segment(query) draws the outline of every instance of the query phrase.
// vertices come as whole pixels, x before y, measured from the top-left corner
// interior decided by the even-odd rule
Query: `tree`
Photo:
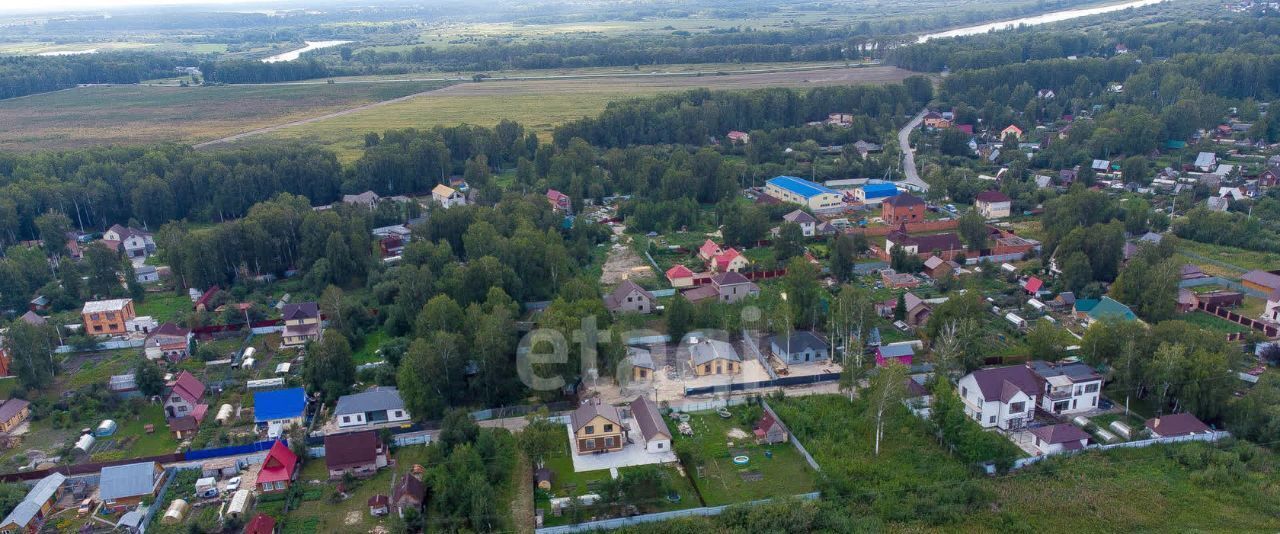
[[[356,380],[356,370],[350,346],[346,338],[339,333],[330,331],[318,342],[309,342],[306,348],[307,356],[304,361],[303,378],[313,392],[320,393],[325,402],[331,402],[348,393],[352,385]]]
[[[682,296],[676,295],[669,303],[665,311],[665,323],[667,327],[667,332],[672,341],[678,341],[689,331],[692,325],[694,311],[692,303]]]
[[[805,325],[811,328],[816,325],[819,315],[823,291],[817,279],[818,273],[817,268],[803,258],[796,257],[791,259],[787,266],[787,271],[782,280],[782,286],[787,295],[788,307],[793,311],[794,325]]]
[[[1242,397],[1233,404],[1227,419],[1231,430],[1235,435],[1257,442],[1263,442],[1275,439],[1275,436],[1280,436],[1280,374],[1268,372],[1262,375],[1257,383]]]
[[[135,376],[137,388],[144,396],[149,397],[157,396],[162,394],[165,385],[163,373],[158,365],[153,361],[146,359],[138,365],[135,371]]]
[[[899,294],[893,311],[893,316],[895,321],[905,320],[907,311],[905,300],[905,293]]]
[[[1026,343],[1031,357],[1035,359],[1055,361],[1065,357],[1065,348],[1072,338],[1061,328],[1044,320],[1036,320],[1026,334]]]
[[[976,209],[971,208],[959,218],[957,230],[959,236],[963,239],[969,250],[973,251],[976,253],[986,248],[990,231],[987,226],[986,221]]]
[[[457,302],[448,296],[441,294],[430,299],[417,316],[415,329],[419,337],[426,336],[437,331],[452,332],[456,333],[461,330],[465,317],[462,309]]]
[[[933,98],[933,85],[931,80],[924,76],[917,75],[908,77],[903,80],[903,84],[906,88],[907,92],[911,99],[919,105],[927,105]]]
[[[908,369],[895,361],[886,366],[879,368],[877,372],[870,380],[866,395],[871,408],[867,413],[872,416],[874,421],[874,455],[879,456],[880,444],[884,434],[884,426],[889,414],[904,397],[905,391],[905,382],[908,378]]]
[[[51,325],[35,325],[19,320],[12,323],[5,334],[5,342],[12,364],[11,372],[16,375],[23,388],[30,391],[40,390],[50,384],[57,368],[53,360],[54,331]]]
[[[444,332],[436,332],[430,336],[414,340],[402,360],[397,373],[397,383],[406,406],[413,415],[421,420],[431,420],[440,417],[463,390],[465,361],[460,348],[460,335]]]
[[[830,240],[830,272],[838,281],[845,282],[851,280],[856,274],[856,259],[859,253],[853,238],[849,234],[839,233]]]
[[[564,431],[563,425],[553,423],[547,419],[547,413],[543,411],[526,416],[528,422],[526,426],[520,433],[517,441],[526,457],[537,466],[541,466],[543,460],[550,454],[556,451],[562,442],[562,438]]]
[[[450,453],[462,445],[474,442],[480,432],[480,428],[467,412],[461,409],[450,409],[443,417],[439,434],[439,443],[446,453]]]
[[[45,250],[50,256],[57,256],[64,253],[67,240],[67,235],[72,229],[72,223],[66,215],[60,212],[50,211],[37,217],[35,222]]]
[[[91,295],[98,298],[109,298],[124,294],[125,288],[121,285],[117,272],[121,259],[121,255],[118,251],[112,250],[98,242],[86,246],[83,250],[84,259],[83,264],[86,268],[85,274],[88,278],[88,288]]]
[[[788,222],[781,224],[778,238],[774,244],[774,248],[777,260],[780,262],[785,261],[791,258],[801,256],[804,252],[804,238],[803,231],[799,225],[795,223]]]

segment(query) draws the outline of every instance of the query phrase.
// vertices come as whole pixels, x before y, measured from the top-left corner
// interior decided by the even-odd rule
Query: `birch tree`
[[[908,373],[907,367],[894,362],[882,368],[871,378],[868,390],[867,400],[870,404],[868,413],[874,418],[874,455],[878,456],[882,439],[884,434],[884,425],[894,404],[902,401],[905,394],[905,383]]]

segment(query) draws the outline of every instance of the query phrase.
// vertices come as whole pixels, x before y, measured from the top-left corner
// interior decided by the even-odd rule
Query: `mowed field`
[[[439,88],[446,83],[425,81],[375,84],[338,84],[189,87],[109,86],[80,87],[62,91],[0,101],[0,151],[26,151],[167,142],[195,143],[224,137],[245,131],[298,120]]]
[[[265,139],[308,142],[335,150],[341,159],[348,161],[359,157],[365,133],[404,128],[428,128],[440,125],[468,124],[490,126],[504,119],[514,120],[541,134],[547,133],[558,124],[600,112],[610,101],[702,87],[721,90],[871,83],[895,83],[913,73],[892,67],[864,67],[805,71],[726,75],[678,76],[642,76],[503,81],[457,84],[390,104],[373,107],[331,118],[282,127],[256,136],[239,139],[237,143],[260,142]]]

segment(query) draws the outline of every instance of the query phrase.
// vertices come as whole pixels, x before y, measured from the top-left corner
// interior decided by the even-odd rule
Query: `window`
[[[656,444],[658,449],[663,449],[665,444],[661,442],[660,442]]]
[[[994,415],[989,417],[989,423],[990,423],[994,424],[996,421],[996,415],[995,417]]]
[[[594,433],[594,427],[593,425],[589,425],[585,427],[585,433],[589,435]]]
[[[612,437],[606,437],[604,441],[604,447],[607,448],[613,448],[614,446],[614,438]]]
[[[342,422],[345,423],[349,423],[350,421],[350,416],[343,416],[342,418]]]
[[[967,387],[962,387],[961,394],[962,398],[967,398]]]
[[[1083,391],[1082,387],[1076,386],[1074,395],[1077,396],[1081,395]]]
[[[704,367],[704,372],[706,373],[710,373],[711,371],[711,366],[710,364],[706,364]]]
[[[594,439],[588,439],[583,442],[584,444],[583,448],[587,450],[592,450],[596,448]]]
[[[642,378],[646,378],[647,376],[647,370],[642,369],[640,370],[639,371],[639,377]]]
[[[1098,399],[1096,396],[1092,398],[1092,404],[1095,408],[1096,407],[1098,403]]]
[[[1011,404],[1010,405],[1010,413],[1021,413],[1025,411],[1025,402],[1016,402]]]
[[[605,424],[603,428],[603,432],[610,433],[608,432],[613,432],[613,425],[611,424]]]
[[[1092,383],[1085,386],[1084,389],[1085,393],[1096,393],[1099,389],[1099,383]]]
[[[400,418],[398,417],[403,417],[403,411],[401,410],[395,410],[394,413],[394,417]]]

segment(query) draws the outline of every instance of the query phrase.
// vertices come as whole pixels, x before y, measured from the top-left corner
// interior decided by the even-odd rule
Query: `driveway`
[[[914,153],[909,140],[911,131],[920,126],[927,108],[922,110],[898,132],[898,141],[903,157],[903,170],[906,177],[904,183],[923,192],[928,192],[930,186],[920,178],[914,158]]]

